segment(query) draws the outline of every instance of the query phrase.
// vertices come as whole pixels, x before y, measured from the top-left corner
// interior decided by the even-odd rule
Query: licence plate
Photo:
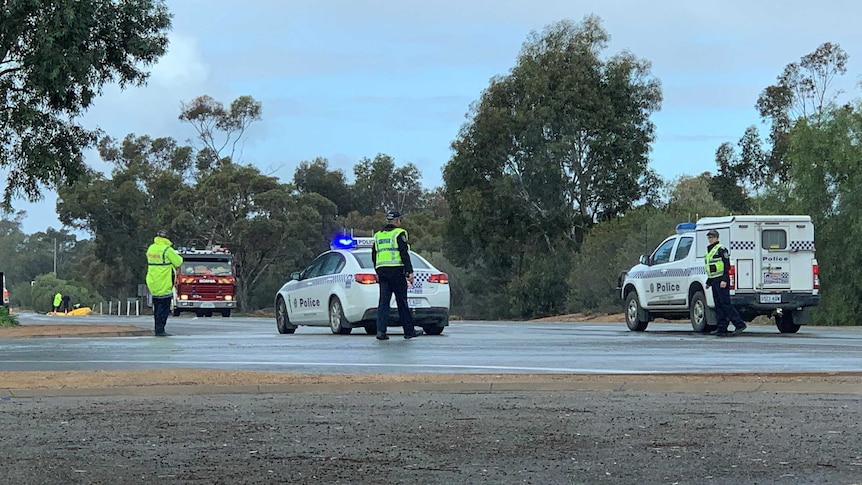
[[[422,301],[421,299],[413,298],[409,298],[408,301],[408,306],[412,308],[413,307],[417,307],[422,306]]]
[[[759,299],[760,303],[781,303],[781,294],[760,294]]]

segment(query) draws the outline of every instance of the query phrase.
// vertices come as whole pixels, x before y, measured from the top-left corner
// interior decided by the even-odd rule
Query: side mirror
[[[291,280],[298,280],[300,275],[300,273],[298,272],[292,272],[290,276]]]
[[[639,263],[642,264],[646,265],[650,265],[649,258],[649,257],[645,255],[641,255],[639,259]]]

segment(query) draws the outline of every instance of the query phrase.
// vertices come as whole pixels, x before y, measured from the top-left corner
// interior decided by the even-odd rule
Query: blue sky
[[[89,128],[99,127],[117,139],[129,134],[174,137],[182,141],[193,138],[194,130],[178,121],[179,103],[207,93],[226,104],[245,93],[263,102],[263,120],[250,128],[238,159],[289,182],[299,162],[323,156],[352,179],[353,167],[361,158],[383,153],[393,156],[398,166],[411,162],[421,170],[425,189],[442,185],[441,169],[451,156],[450,143],[455,138],[469,108],[496,75],[506,74],[515,64],[520,49],[530,32],[562,19],[582,20],[585,15],[598,14],[611,38],[607,56],[625,49],[652,63],[652,74],[661,80],[664,97],[663,108],[652,117],[657,129],[650,165],[667,179],[715,170],[714,152],[723,141],[737,142],[747,126],[760,122],[754,105],[761,90],[774,82],[785,66],[828,41],[839,43],[850,56],[848,74],[835,83],[845,91],[842,101],[858,97],[862,58],[862,4],[840,0],[765,2],[726,0],[722,2],[617,0],[535,0],[531,2],[504,0],[293,0],[285,1],[167,0],[175,20],[168,54],[154,67],[148,86],[121,91],[109,86],[81,122]],[[17,200],[14,207],[28,212],[22,228],[26,234],[61,227],[55,212],[56,194],[48,191],[44,201],[32,204]],[[92,153],[86,158],[89,164],[106,172],[111,170]]]

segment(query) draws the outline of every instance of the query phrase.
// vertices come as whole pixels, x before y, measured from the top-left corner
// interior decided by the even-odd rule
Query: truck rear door
[[[760,222],[759,243],[757,249],[759,253],[758,261],[759,269],[760,288],[764,290],[790,290],[794,271],[792,258],[797,260],[797,255],[792,251],[790,243],[792,234],[794,234],[794,223],[788,222],[771,222]]]

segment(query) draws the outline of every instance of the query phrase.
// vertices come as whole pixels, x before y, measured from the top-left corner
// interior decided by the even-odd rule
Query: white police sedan
[[[280,287],[275,299],[276,324],[279,334],[293,334],[298,326],[329,326],[333,334],[349,335],[354,328],[364,328],[367,334],[376,335],[376,321],[379,292],[377,276],[372,263],[371,252],[372,238],[353,238],[344,236],[336,238],[331,245],[331,250],[319,255],[305,270],[291,275],[291,280]],[[411,260],[414,270],[414,283],[408,289],[408,303],[416,324],[428,335],[440,335],[449,323],[450,291],[448,275],[440,271],[419,255],[410,251]],[[399,326],[397,307],[393,296],[390,303],[390,326]]]

